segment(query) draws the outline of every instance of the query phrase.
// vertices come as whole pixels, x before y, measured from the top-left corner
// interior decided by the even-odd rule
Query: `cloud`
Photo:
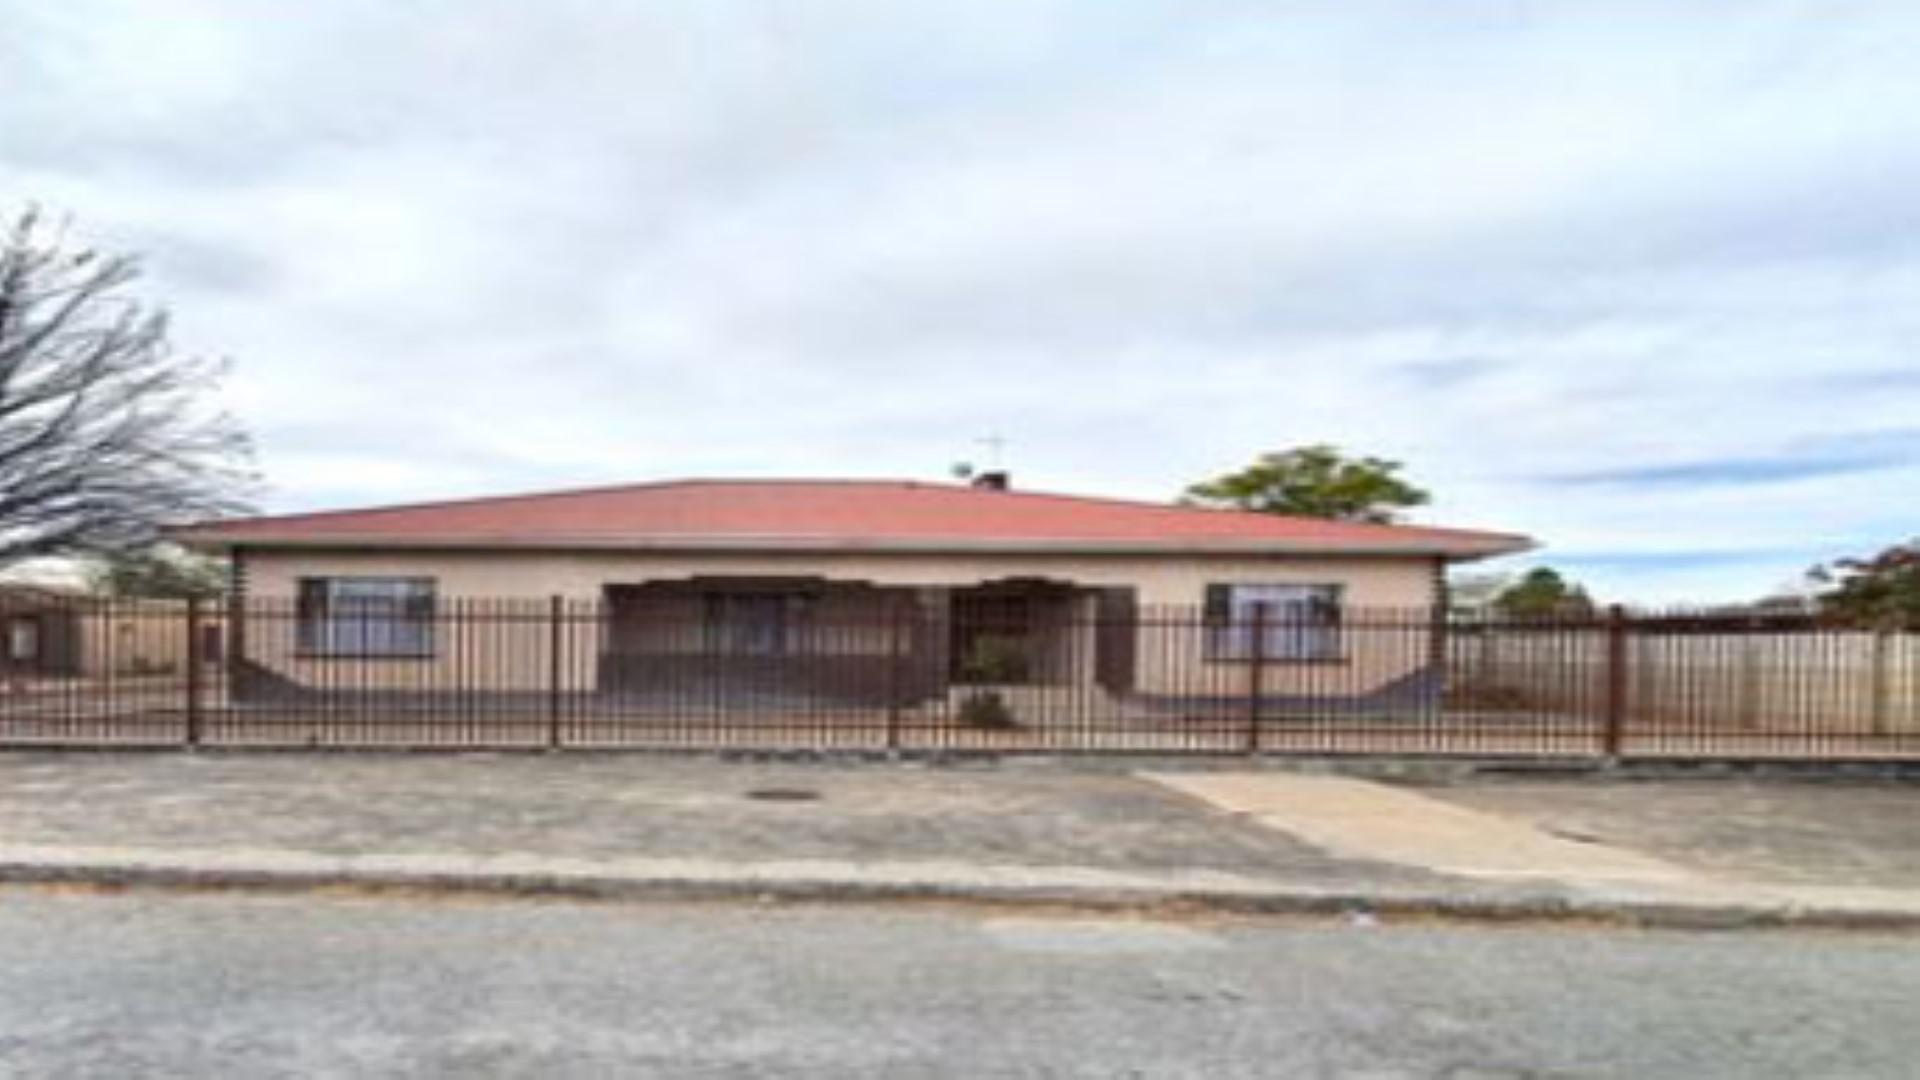
[[[1563,486],[1590,485],[1657,488],[1697,488],[1731,485],[1759,485],[1877,471],[1920,465],[1920,429],[1894,429],[1815,438],[1794,449],[1760,457],[1743,457],[1601,469],[1545,477],[1545,483]]]
[[[1406,362],[1398,367],[1398,374],[1419,391],[1434,392],[1450,392],[1464,389],[1498,371],[1502,365],[1490,359],[1478,357],[1431,357]]]
[[[1903,391],[1920,390],[1920,366],[1860,371],[1843,371],[1835,374],[1813,376],[1808,381],[1816,390],[1861,391]]]
[[[1833,10],[1766,2],[1731,13],[1639,3],[1596,9],[1365,2],[1330,8],[1219,2],[613,6],[348,0],[294,11],[212,0],[168,6],[74,0],[13,13],[0,61],[0,203],[38,199],[73,213],[100,243],[147,252],[150,293],[173,307],[182,346],[237,358],[229,402],[258,432],[275,506],[286,508],[690,474],[942,474],[991,430],[1008,435],[1017,484],[1161,498],[1265,450],[1320,440],[1401,459],[1437,496],[1432,518],[1529,531],[1569,554],[1732,551],[1751,561],[1681,572],[1595,563],[1610,588],[1702,599],[1768,587],[1808,550],[1868,550],[1913,527],[1893,492],[1920,482],[1907,430],[1920,404],[1912,352],[1920,332],[1920,86],[1910,77],[1920,18],[1891,2]]]
[[[1756,551],[1738,550],[1681,550],[1620,553],[1601,553],[1563,552],[1554,560],[1556,564],[1579,570],[1680,571],[1733,566],[1775,565],[1783,558],[1812,558],[1809,549],[1786,548]]]
[[[1881,467],[1884,462],[1869,458],[1842,457],[1823,459],[1802,459],[1736,458],[1678,464],[1601,470],[1550,477],[1550,483],[1561,485],[1671,486],[1690,487],[1731,484],[1758,484],[1844,474]]]

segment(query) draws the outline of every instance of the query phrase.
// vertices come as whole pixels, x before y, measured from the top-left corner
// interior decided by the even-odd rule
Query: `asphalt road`
[[[1023,916],[974,910],[539,903],[436,899],[87,893],[0,889],[0,1075],[33,1077],[520,1076],[1142,1077],[1911,1076],[1920,1064],[1920,938],[1833,934],[1628,932],[1573,928],[1369,927],[1344,924],[1233,924]]]

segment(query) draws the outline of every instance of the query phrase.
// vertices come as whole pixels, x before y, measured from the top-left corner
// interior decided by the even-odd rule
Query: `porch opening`
[[[951,590],[948,668],[954,683],[977,685],[1070,685],[1096,682],[1114,692],[1128,690],[1133,682],[1135,617],[1132,589],[1098,589],[1067,581],[1042,578],[1009,578]]]
[[[605,586],[606,618],[597,685],[602,692],[678,700],[721,700],[731,704],[791,705],[824,698],[855,704],[880,704],[918,692],[927,633],[916,590],[855,580],[808,577],[712,576]]]

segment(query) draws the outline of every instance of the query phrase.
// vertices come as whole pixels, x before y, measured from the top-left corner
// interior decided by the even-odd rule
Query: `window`
[[[1257,654],[1265,660],[1331,660],[1340,657],[1341,585],[1252,584],[1215,584],[1207,586],[1205,599],[1206,635],[1205,656],[1214,660],[1249,660]],[[1255,642],[1255,623],[1264,622],[1262,641]]]
[[[8,621],[7,654],[9,659],[17,663],[30,663],[40,658],[40,626],[38,618],[33,616],[17,616]]]
[[[335,577],[300,579],[297,616],[297,643],[302,652],[317,655],[419,657],[432,656],[434,645],[435,586],[432,578],[402,577]]]
[[[797,593],[716,592],[707,594],[706,604],[709,639],[715,649],[728,654],[761,655],[781,655],[790,651],[798,642],[810,608],[809,597]]]

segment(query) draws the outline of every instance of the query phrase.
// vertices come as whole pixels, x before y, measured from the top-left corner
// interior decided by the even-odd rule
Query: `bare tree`
[[[119,552],[151,543],[164,525],[245,510],[254,482],[249,441],[231,418],[208,405],[205,397],[225,371],[222,363],[175,353],[168,343],[166,314],[129,298],[124,288],[140,275],[136,258],[75,247],[31,209],[20,215],[0,240],[0,566],[35,556]]]

